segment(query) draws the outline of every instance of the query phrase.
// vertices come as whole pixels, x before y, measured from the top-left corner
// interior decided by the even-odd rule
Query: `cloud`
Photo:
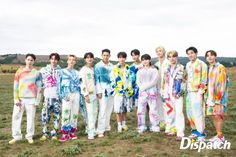
[[[212,1],[198,0],[200,1],[177,0],[166,1],[162,0],[158,1],[154,0],[144,1],[146,0],[122,0],[118,1],[112,0],[102,0],[98,1],[84,0],[71,0],[67,1],[61,0],[15,0],[11,1],[5,1],[1,3],[0,10],[0,53],[23,53],[30,52],[47,54],[53,51],[57,51],[60,53],[76,53],[82,56],[84,52],[91,51],[95,53],[98,57],[102,48],[110,48],[115,54],[119,51],[126,51],[128,54],[132,49],[136,48],[140,49],[143,53],[149,53],[155,57],[155,47],[162,45],[168,49],[176,49],[183,57],[185,54],[185,49],[189,46],[193,45],[199,48],[203,55],[207,49],[214,49],[220,53],[219,56],[236,56],[232,54],[235,50],[234,41],[236,21],[235,18],[236,13],[235,9],[236,3],[234,0],[227,0],[223,1],[219,0]],[[112,57],[115,59],[116,55]]]

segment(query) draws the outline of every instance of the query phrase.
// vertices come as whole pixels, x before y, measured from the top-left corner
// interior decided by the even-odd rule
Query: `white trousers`
[[[181,97],[177,99],[173,97],[170,97],[170,99],[167,99],[165,103],[166,121],[166,132],[168,132],[173,128],[175,127],[177,132],[177,136],[179,136],[183,137],[184,135],[185,123],[183,111],[183,97]]]
[[[96,129],[94,128],[96,128],[95,124],[96,126],[97,114],[98,104],[97,102],[96,95],[89,95],[90,99],[90,103],[88,103],[86,102],[87,115],[88,119],[88,136],[93,137],[96,135]]]
[[[166,123],[166,115],[164,107],[164,103],[163,102],[160,94],[158,94],[157,97],[158,112],[158,116],[160,121],[162,121]]]
[[[26,131],[27,133],[25,136],[26,139],[32,139],[35,131],[35,115],[36,109],[35,102],[35,98],[30,98],[26,99],[21,99],[21,106],[14,105],[12,119],[12,137],[16,140],[20,140],[22,139],[21,126],[22,119],[24,111],[25,110],[26,110],[27,122],[27,127]]]
[[[113,96],[105,97],[105,95],[103,94],[101,99],[99,99],[99,113],[98,117],[97,132],[99,134],[103,134],[106,130],[110,130],[111,129],[110,124],[110,119],[113,108],[114,102],[114,98]]]

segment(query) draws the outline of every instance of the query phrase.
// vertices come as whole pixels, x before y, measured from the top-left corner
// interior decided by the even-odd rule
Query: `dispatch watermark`
[[[229,150],[231,146],[231,143],[226,140],[221,142],[217,142],[203,141],[197,141],[193,139],[191,139],[187,137],[183,137],[180,144],[180,149],[189,149],[198,150],[196,151],[201,152],[201,150],[206,149],[220,149]]]

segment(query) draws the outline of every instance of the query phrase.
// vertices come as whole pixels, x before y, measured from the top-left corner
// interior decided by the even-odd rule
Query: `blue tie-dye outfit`
[[[133,105],[137,107],[139,94],[139,90],[138,86],[136,82],[136,76],[139,69],[138,68],[139,65],[138,65],[134,63],[133,64],[129,66],[130,70],[130,75],[132,82],[133,94],[132,98],[133,102]]]

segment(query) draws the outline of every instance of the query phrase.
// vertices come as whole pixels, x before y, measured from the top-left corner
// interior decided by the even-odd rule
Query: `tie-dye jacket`
[[[157,69],[153,67],[149,67],[148,69],[144,68],[140,69],[137,73],[137,84],[139,87],[139,96],[141,96],[143,92],[150,94],[154,96],[157,96],[158,94],[157,86],[156,86],[158,79],[158,71]]]
[[[48,66],[42,68],[40,71],[40,72],[42,76],[44,92],[44,97],[49,98],[58,98],[59,96],[58,85],[59,87],[59,82],[61,75],[61,68],[58,64],[57,67],[53,69],[50,65],[46,65]]]
[[[36,98],[36,105],[38,105],[40,101],[41,96],[41,92],[42,80],[41,76],[38,70],[34,69],[28,70],[23,67],[20,67],[16,72],[14,79],[14,90],[13,88],[14,94],[14,102],[15,104],[20,102],[20,98]]]
[[[186,71],[187,89],[188,92],[198,92],[202,94],[205,93],[207,86],[206,87],[207,81],[207,65],[202,61],[198,59],[196,59],[196,60],[193,64],[191,61],[187,63],[186,67]]]
[[[59,83],[60,84],[59,87],[59,92],[60,98],[64,99],[65,101],[66,99],[68,94],[71,93],[80,93],[81,95],[80,83],[79,72],[77,71],[78,70],[65,68],[61,70],[61,77]]]
[[[111,75],[112,92],[114,95],[117,94],[120,96],[122,96],[131,97],[133,94],[132,84],[132,80],[131,78],[129,65],[127,63],[125,66],[122,71],[121,65],[118,62],[118,64],[114,66],[112,70]]]
[[[104,63],[102,60],[96,64],[94,68],[95,78],[96,87],[97,93],[104,93],[106,97],[110,96],[111,94],[111,89],[112,91],[111,84],[111,71],[114,65],[112,63],[104,64]]]
[[[137,64],[133,63],[134,64],[130,65],[130,75],[132,82],[133,93],[133,97],[134,99],[138,99],[139,93],[139,89],[137,83],[136,84],[137,73],[139,69]]]
[[[228,75],[227,74],[226,69],[222,64],[218,63],[214,64],[216,65],[210,66],[208,76],[208,88],[207,100],[206,104],[210,106],[214,106],[216,104],[220,104],[226,106],[227,106],[228,97],[229,79]]]
[[[184,92],[186,88],[185,89],[184,78],[184,66],[180,64],[177,64],[173,70],[172,72],[171,69],[171,65],[168,65],[167,69],[165,69],[163,79],[163,83],[161,89],[161,94],[163,98],[169,98],[171,93],[173,95],[171,96],[178,97],[183,96]],[[170,82],[171,81],[173,82]]]

